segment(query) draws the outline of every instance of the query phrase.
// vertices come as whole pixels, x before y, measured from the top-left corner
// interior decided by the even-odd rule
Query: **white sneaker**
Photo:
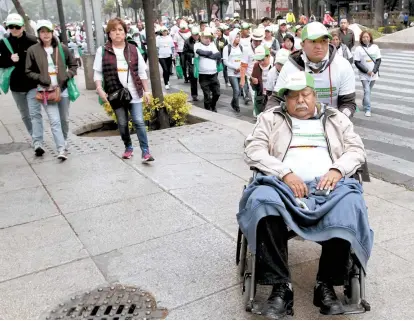
[[[170,88],[170,86],[169,85],[165,85],[166,90],[169,90]]]
[[[370,111],[366,111],[365,114],[366,117],[371,117],[371,112]]]
[[[63,151],[60,151],[58,157],[57,157],[58,159],[63,161],[67,160],[67,154],[65,150],[61,150]]]

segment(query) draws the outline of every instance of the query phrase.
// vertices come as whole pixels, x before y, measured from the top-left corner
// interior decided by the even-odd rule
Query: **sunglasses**
[[[9,24],[8,29],[14,29],[19,30],[23,27],[15,25],[10,25]]]

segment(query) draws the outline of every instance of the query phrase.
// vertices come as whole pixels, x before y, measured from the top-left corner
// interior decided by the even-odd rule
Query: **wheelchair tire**
[[[355,276],[351,278],[350,283],[349,299],[349,303],[352,304],[359,304],[361,300],[360,284],[358,276]]]
[[[241,248],[240,252],[239,269],[239,275],[244,278],[244,274],[246,269],[247,249],[247,242],[246,238],[242,235]]]

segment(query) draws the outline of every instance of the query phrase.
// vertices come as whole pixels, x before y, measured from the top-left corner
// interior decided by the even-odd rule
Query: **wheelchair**
[[[242,288],[243,302],[245,306],[245,310],[248,312],[259,314],[258,302],[255,301],[257,287],[256,280],[256,260],[255,256],[248,248],[247,240],[239,228],[238,232],[236,254],[236,264],[239,268],[239,274],[242,279]],[[348,275],[344,283],[344,300],[343,304],[344,310],[344,314],[357,314],[364,313],[371,310],[370,304],[365,300],[365,278],[366,274],[356,256],[351,249],[350,257],[352,262]],[[363,181],[369,181],[363,173],[367,168],[366,163],[352,176],[362,184]],[[248,184],[252,184],[251,183],[259,172],[254,167],[249,169],[253,171],[253,175],[249,180]],[[292,230],[288,230],[288,241],[297,237],[296,233]],[[244,189],[247,187],[245,184]]]

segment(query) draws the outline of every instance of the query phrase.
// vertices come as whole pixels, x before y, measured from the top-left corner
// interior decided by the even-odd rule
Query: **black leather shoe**
[[[337,297],[335,292],[333,286],[326,283],[318,283],[314,289],[314,296],[313,303],[315,306],[320,308],[320,313],[326,315],[336,315],[344,313],[344,309],[341,301]]]
[[[264,304],[262,314],[265,317],[271,319],[281,319],[289,315],[293,316],[294,312],[293,311],[293,292],[287,283],[282,283],[273,286],[273,290],[266,303]]]

